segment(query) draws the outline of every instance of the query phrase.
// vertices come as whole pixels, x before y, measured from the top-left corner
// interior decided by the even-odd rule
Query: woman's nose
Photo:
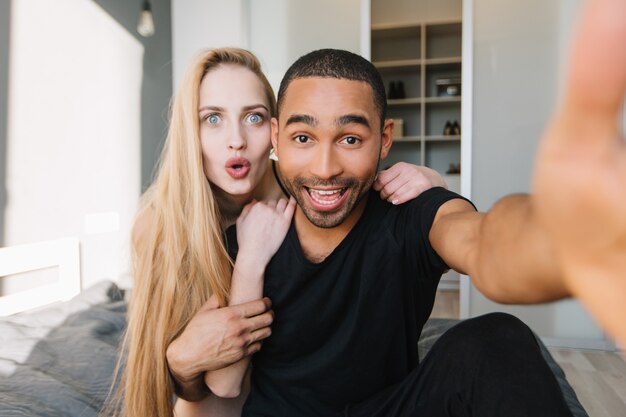
[[[245,135],[245,130],[239,124],[235,124],[229,133],[228,144],[229,149],[237,150],[241,150],[247,148],[247,141]]]

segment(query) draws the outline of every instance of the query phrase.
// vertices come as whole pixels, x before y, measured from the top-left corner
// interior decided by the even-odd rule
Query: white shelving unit
[[[403,119],[404,133],[395,139],[395,144],[385,166],[400,161],[405,161],[432,167],[442,173],[449,172],[451,163],[460,167],[460,134],[443,135],[446,121],[461,123],[461,95],[443,96],[438,94],[436,80],[442,78],[461,78],[462,60],[462,24],[460,20],[438,21],[394,24],[376,24],[371,26],[371,60],[381,73],[388,90],[391,82],[401,81],[404,86],[405,98],[388,98],[388,117]],[[451,182],[461,184],[454,177]]]
[[[461,166],[461,146],[462,134],[443,134],[446,121],[457,122],[462,130],[461,119],[462,85],[457,95],[441,95],[437,88],[437,79],[462,79],[462,63],[463,27],[461,19],[404,23],[371,24],[370,41],[371,60],[381,73],[389,94],[390,83],[400,81],[404,84],[405,98],[388,98],[388,117],[403,120],[403,134],[394,138],[394,145],[384,165],[389,166],[396,162],[403,161],[431,167],[442,173],[451,190],[461,193],[461,174],[452,168]],[[439,289],[459,290],[459,275],[452,270],[442,278]]]

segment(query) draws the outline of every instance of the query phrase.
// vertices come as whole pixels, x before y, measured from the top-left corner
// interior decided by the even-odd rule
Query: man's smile
[[[334,188],[330,189],[326,188],[313,188],[304,186],[304,188],[314,209],[321,211],[331,211],[336,209],[341,206],[347,197],[349,188],[345,187],[341,188]]]

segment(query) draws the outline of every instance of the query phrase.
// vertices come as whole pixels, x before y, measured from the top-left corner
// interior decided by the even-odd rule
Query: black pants
[[[398,417],[402,416],[429,417],[487,417],[491,416],[522,417],[547,417],[572,416],[565,402],[557,381],[541,354],[540,348],[530,329],[518,319],[507,314],[495,313],[464,321],[452,328],[442,335],[416,369],[398,384],[390,387],[361,403],[349,407],[344,416],[357,417]]]

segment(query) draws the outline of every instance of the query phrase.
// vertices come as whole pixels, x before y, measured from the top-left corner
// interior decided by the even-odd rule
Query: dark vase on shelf
[[[443,135],[446,136],[452,135],[453,133],[453,127],[452,123],[448,120],[449,121],[446,121],[443,131]]]
[[[455,120],[452,125],[451,128],[451,134],[459,136],[461,133],[460,127],[459,123]]]
[[[402,81],[398,81],[397,84],[397,96],[396,98],[402,99],[406,98],[404,84]]]
[[[388,99],[394,99],[398,98],[398,90],[395,81],[391,81],[389,84],[389,88],[387,94]]]

